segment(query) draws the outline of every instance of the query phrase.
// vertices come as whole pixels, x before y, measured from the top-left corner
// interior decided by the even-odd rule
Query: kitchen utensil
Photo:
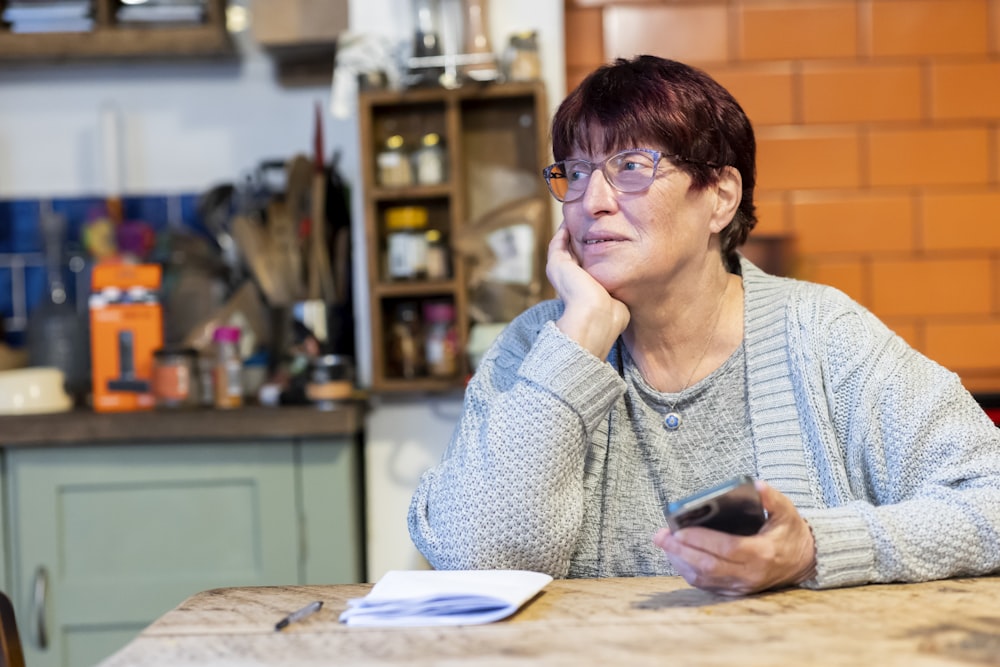
[[[314,172],[312,188],[311,211],[311,225],[309,278],[307,293],[309,299],[322,299],[329,304],[335,297],[335,289],[331,270],[326,231],[326,198],[327,176],[323,156],[322,105],[317,102],[315,108],[314,143]]]
[[[269,203],[267,209],[267,232],[265,241],[267,248],[268,266],[277,281],[281,283],[281,290],[293,300],[299,297],[302,290],[302,259],[295,222],[285,201],[274,197]]]
[[[269,263],[268,241],[263,227],[247,215],[240,214],[234,217],[232,224],[232,231],[233,237],[242,254],[246,259],[253,277],[263,293],[270,306],[290,305],[292,299],[285,289],[285,284],[276,275]]]
[[[62,260],[65,237],[65,217],[49,211],[42,214],[46,268],[47,289],[40,302],[32,311],[28,320],[26,334],[29,365],[54,367],[61,370],[68,390],[75,398],[82,399],[90,385],[90,356],[87,324],[84,315],[78,312],[69,298],[63,276]]]
[[[0,371],[0,415],[35,414],[61,412],[70,410],[74,402],[64,389],[65,376],[60,369],[52,367],[34,367],[14,370]]]

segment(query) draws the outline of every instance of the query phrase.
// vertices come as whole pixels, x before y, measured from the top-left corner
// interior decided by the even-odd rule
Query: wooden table
[[[364,596],[371,585],[299,586],[216,589],[197,594],[163,616],[99,667],[181,667],[196,665],[312,667],[322,665],[432,665],[467,666],[558,665],[615,667],[641,665],[745,667],[756,665],[902,666],[1000,664],[1000,576],[913,584],[871,586],[824,591],[795,589],[743,598],[728,598],[692,589],[680,578],[638,578],[552,581],[543,592],[509,620],[482,626],[395,629],[349,628],[336,622],[348,598]],[[279,633],[273,629],[278,619],[316,599],[325,601],[319,612]]]

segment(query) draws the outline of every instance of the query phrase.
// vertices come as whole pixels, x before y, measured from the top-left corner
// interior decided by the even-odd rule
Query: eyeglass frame
[[[589,177],[599,168],[607,183],[620,192],[625,193],[641,192],[649,188],[655,181],[660,160],[666,158],[673,161],[706,166],[712,168],[717,168],[721,166],[713,162],[697,160],[678,154],[668,154],[655,149],[641,148],[628,148],[614,153],[604,160],[598,163],[583,159],[563,160],[557,161],[544,168],[541,172],[551,195],[561,203],[566,203],[576,201],[582,197],[587,188],[581,190],[579,196],[570,199],[560,198],[553,189],[551,182],[553,169],[558,165],[569,161],[586,163],[592,167]],[[653,158],[653,170],[648,183],[642,187],[635,190],[624,190],[607,177],[605,170],[606,165],[613,159],[628,153],[638,153],[650,154]],[[566,178],[565,174],[560,178]]]

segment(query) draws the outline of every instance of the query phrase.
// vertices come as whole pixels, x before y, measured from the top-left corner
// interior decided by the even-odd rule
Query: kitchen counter
[[[333,411],[322,411],[310,406],[261,407],[251,406],[233,410],[162,410],[120,413],[98,413],[88,410],[49,414],[14,416],[0,416],[0,447],[34,447],[74,445],[155,443],[159,441],[172,442],[183,440],[244,441],[249,438],[256,440],[274,438],[299,438],[355,435],[362,430],[365,405],[363,401],[344,402]]]

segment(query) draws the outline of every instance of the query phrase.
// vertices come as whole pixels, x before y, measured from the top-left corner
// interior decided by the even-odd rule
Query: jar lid
[[[388,208],[385,213],[385,219],[387,228],[391,230],[416,229],[421,229],[426,227],[428,222],[428,211],[426,207],[418,206],[404,206]]]
[[[440,142],[440,135],[434,132],[430,132],[423,135],[421,142],[424,146],[432,147],[438,145]]]
[[[427,322],[440,323],[444,323],[451,322],[454,318],[454,307],[451,303],[445,302],[426,302],[423,308],[424,314],[424,318]]]
[[[216,328],[213,334],[213,340],[219,342],[228,342],[235,343],[239,342],[241,331],[239,327],[231,326],[221,326]]]
[[[389,149],[396,150],[401,149],[404,144],[404,140],[402,136],[398,134],[389,137],[386,141],[386,145]]]

